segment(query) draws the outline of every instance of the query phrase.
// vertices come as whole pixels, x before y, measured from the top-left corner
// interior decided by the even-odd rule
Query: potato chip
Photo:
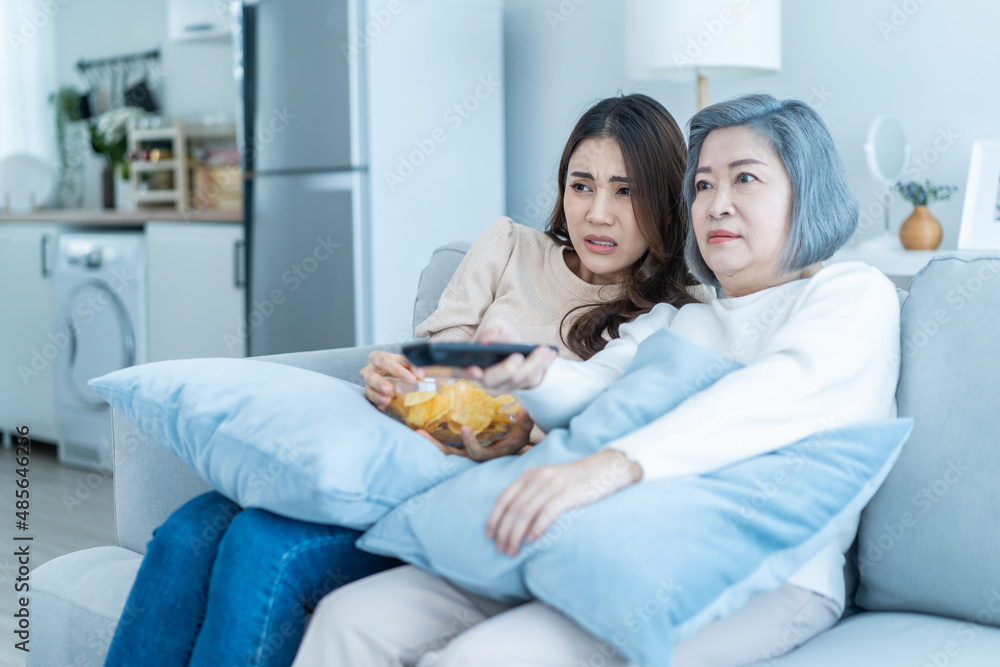
[[[406,407],[414,406],[434,399],[437,395],[437,393],[432,391],[415,391],[406,394],[403,398],[403,402]]]
[[[464,425],[470,428],[482,444],[489,444],[507,433],[514,423],[516,414],[520,408],[514,397],[508,393],[494,398],[484,389],[471,382],[461,380],[446,382],[440,385],[437,392],[421,391],[394,394],[386,413],[415,429],[425,429],[439,441],[451,443],[462,443],[461,429]]]

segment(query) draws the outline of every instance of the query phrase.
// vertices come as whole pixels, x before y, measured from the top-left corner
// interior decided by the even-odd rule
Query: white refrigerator
[[[502,2],[495,0],[261,0],[235,5],[234,45],[243,159],[247,234],[249,351],[251,356],[407,340],[412,336],[412,312],[419,275],[435,247],[454,240],[472,240],[504,211],[505,196]]]

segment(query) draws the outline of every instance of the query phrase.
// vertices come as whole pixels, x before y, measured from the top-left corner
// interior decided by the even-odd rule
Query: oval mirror
[[[887,115],[881,115],[874,120],[869,129],[867,141],[865,149],[868,167],[873,176],[883,183],[888,184],[894,183],[901,175],[910,153],[910,148],[906,143],[906,138],[902,126],[897,119]]]

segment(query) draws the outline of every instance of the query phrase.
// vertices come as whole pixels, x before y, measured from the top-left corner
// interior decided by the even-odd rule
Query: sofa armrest
[[[153,530],[160,525],[178,508],[190,499],[212,489],[198,474],[171,451],[155,442],[138,426],[132,423],[121,414],[113,410],[114,511],[117,540],[119,546],[144,555]]]
[[[381,350],[392,352],[399,352],[400,344],[361,347],[355,347],[281,354],[253,357],[254,360],[279,363],[302,368],[335,377],[357,385],[363,385],[358,372],[367,364],[369,355],[372,351]]]

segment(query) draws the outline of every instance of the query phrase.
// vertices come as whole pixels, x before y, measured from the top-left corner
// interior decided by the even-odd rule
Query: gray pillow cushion
[[[451,242],[435,249],[427,266],[422,272],[419,281],[413,316],[413,326],[414,330],[436,310],[441,296],[464,257],[471,246],[469,242]]]
[[[896,466],[863,515],[857,545],[860,576],[857,605],[870,610],[911,611],[955,617],[1000,627],[1000,424],[1000,254],[969,256],[955,255],[934,259],[913,280],[901,316],[901,375],[897,396],[900,416],[915,417],[915,429]]]

